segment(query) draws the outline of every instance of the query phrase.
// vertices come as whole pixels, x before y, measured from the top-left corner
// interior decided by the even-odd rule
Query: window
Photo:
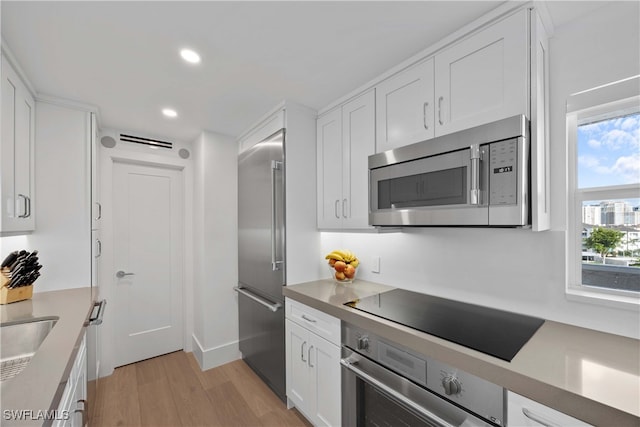
[[[568,262],[569,274],[568,293],[604,299],[638,303],[640,295],[640,76],[573,95],[567,103],[567,131],[569,147],[569,181]]]

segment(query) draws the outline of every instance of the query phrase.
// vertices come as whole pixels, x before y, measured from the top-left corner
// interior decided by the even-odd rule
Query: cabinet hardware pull
[[[102,215],[102,208],[101,203],[97,202],[93,202],[97,205],[98,209],[98,212],[97,217],[94,218],[96,221],[101,219]]]
[[[442,103],[444,98],[441,95],[438,100],[438,120],[440,125],[443,125],[442,114],[441,115],[442,109]]]
[[[304,348],[307,343],[305,342],[307,341],[304,341],[301,346],[301,359],[303,362],[307,362],[308,361],[304,359],[304,351],[305,353]]]
[[[98,239],[96,239],[97,249],[97,254],[93,256],[95,257],[93,258],[97,258],[96,259],[100,257],[102,252],[102,245],[100,240]]]
[[[308,350],[308,363],[309,367],[314,367],[316,366],[311,363],[312,350],[314,347],[315,346],[311,345]]]
[[[535,414],[526,408],[523,407],[522,410],[523,414],[528,418],[544,427],[559,427],[558,425]]]
[[[30,216],[28,203],[28,197],[22,194],[18,194],[18,197],[23,199],[23,202],[24,212],[22,215],[18,215],[18,218],[26,218]]]
[[[334,210],[335,216],[338,220],[340,217],[338,211],[338,205],[340,202],[340,200],[338,198],[335,202],[334,206]]]
[[[427,122],[427,110],[429,103],[430,102],[424,102],[423,107],[423,122],[425,130],[428,130],[429,128]]]
[[[347,218],[347,216],[345,212],[345,209],[347,205],[347,199],[345,198],[342,203],[342,212],[343,218]]]
[[[305,315],[304,314],[300,317],[305,320],[312,323],[316,323],[317,321],[314,319],[309,318]]]

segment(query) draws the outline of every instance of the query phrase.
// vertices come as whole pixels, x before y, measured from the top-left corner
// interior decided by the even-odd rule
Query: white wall
[[[640,73],[640,62],[638,17],[640,13],[638,2],[616,2],[558,28],[550,42],[551,144],[552,231],[540,233],[514,229],[406,229],[402,232],[386,234],[322,233],[323,254],[335,248],[350,248],[361,258],[362,264],[357,277],[403,288],[524,313],[622,335],[640,338],[640,317],[637,309],[619,309],[569,300],[565,296],[566,171],[565,104],[569,94]],[[381,274],[370,273],[372,256],[381,256]],[[319,255],[318,263],[324,262]]]
[[[234,139],[224,135],[204,131],[193,144],[194,154],[194,295],[194,353],[203,369],[208,369],[236,359],[240,357],[238,346],[238,322],[237,301],[233,287],[237,285],[238,272],[237,267],[237,146]]]
[[[29,235],[1,238],[0,255],[5,256],[13,250],[25,249],[30,251],[39,250],[39,261],[43,266],[41,272],[42,276],[35,282],[34,292],[39,292],[72,288],[87,287],[91,285],[90,163],[90,147],[88,141],[89,125],[87,112],[43,102],[36,102],[35,183],[35,196],[36,231]]]

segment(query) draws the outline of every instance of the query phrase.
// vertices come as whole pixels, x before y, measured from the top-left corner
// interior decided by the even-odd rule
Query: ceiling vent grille
[[[132,143],[156,147],[171,149],[174,147],[172,142],[163,141],[154,139],[145,138],[137,136],[125,134],[120,134],[120,141],[130,142]]]

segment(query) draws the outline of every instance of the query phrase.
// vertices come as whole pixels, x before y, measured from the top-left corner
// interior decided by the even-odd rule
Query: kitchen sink
[[[42,343],[58,321],[59,317],[45,317],[43,318],[31,319],[24,321],[9,322],[0,324],[0,381],[4,381],[14,377],[20,373],[28,364]]]

